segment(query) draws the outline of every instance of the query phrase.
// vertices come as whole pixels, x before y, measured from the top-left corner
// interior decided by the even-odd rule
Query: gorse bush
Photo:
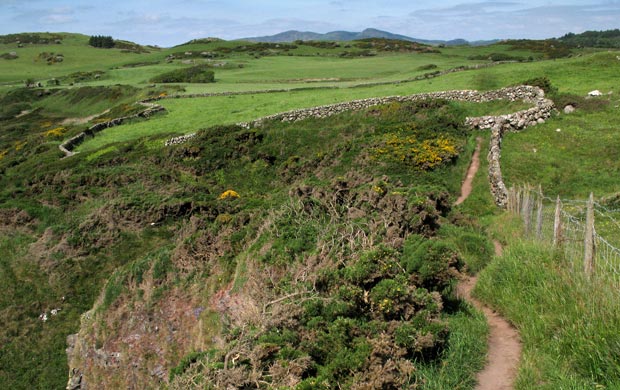
[[[212,71],[210,65],[205,64],[195,66],[176,70],[162,74],[151,79],[150,81],[154,83],[210,83],[215,82],[214,72]]]
[[[429,170],[443,164],[451,161],[458,156],[459,153],[455,141],[447,138],[441,137],[419,141],[413,136],[396,133],[390,133],[384,136],[384,140],[382,145],[374,149],[374,154],[375,158],[384,160],[401,162],[421,170]]]

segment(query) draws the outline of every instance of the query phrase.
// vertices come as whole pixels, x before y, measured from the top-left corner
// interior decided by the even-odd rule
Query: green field
[[[270,122],[250,131],[233,124],[285,111],[366,98],[463,89],[492,90],[544,77],[559,111],[543,124],[505,136],[502,146],[502,171],[507,185],[540,184],[547,196],[581,200],[591,192],[611,210],[617,208],[620,140],[616,123],[620,104],[620,52],[589,48],[573,49],[559,57],[539,42],[399,50],[366,49],[356,43],[260,45],[237,41],[191,43],[171,48],[98,49],[87,46],[88,36],[62,33],[61,44],[0,43],[0,54],[16,52],[19,59],[0,59],[0,285],[7,286],[0,300],[0,388],[65,388],[69,366],[92,364],[91,358],[66,360],[66,335],[77,333],[91,353],[120,353],[127,358],[118,367],[109,354],[107,365],[89,365],[89,384],[99,388],[154,387],[185,389],[195,379],[205,388],[237,384],[250,377],[274,388],[347,388],[380,379],[386,388],[474,389],[476,372],[484,365],[486,326],[480,313],[454,296],[455,272],[482,273],[476,295],[510,320],[522,334],[524,352],[515,389],[612,389],[620,387],[616,291],[605,283],[592,284],[567,270],[564,256],[521,235],[521,223],[493,205],[486,176],[487,135],[463,128],[465,116],[502,115],[530,107],[526,103],[498,101],[481,104],[442,101],[387,105],[326,118],[289,123]],[[57,145],[93,124],[142,111],[136,101],[162,95],[227,92],[232,95],[158,100],[167,112],[103,130],[80,145],[75,156],[64,158]],[[203,84],[155,84],[149,81],[157,75],[203,63],[212,64],[216,82]],[[453,207],[478,136],[483,136],[481,165],[471,197],[461,206]],[[192,142],[165,148],[166,138],[197,132]],[[490,57],[520,59],[479,69],[461,68],[491,62]],[[492,257],[492,239],[500,240],[507,250],[503,258]],[[48,65],[43,53],[63,54],[63,61]],[[27,80],[43,83],[43,87],[23,88]],[[577,107],[573,114],[562,113],[566,103]],[[604,96],[586,98],[596,88]],[[162,366],[165,376],[153,375]],[[430,74],[460,68],[453,73]]]

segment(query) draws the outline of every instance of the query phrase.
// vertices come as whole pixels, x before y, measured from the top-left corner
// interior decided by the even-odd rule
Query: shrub
[[[190,353],[183,357],[177,366],[171,368],[169,374],[169,380],[172,381],[175,377],[180,375],[184,373],[192,364],[207,356],[213,355],[213,353],[207,352],[203,352],[195,351]]]
[[[456,144],[454,140],[441,136],[436,138],[419,141],[412,135],[407,135],[400,133],[390,133],[385,135],[382,145],[374,149],[375,158],[383,159],[394,162],[401,162],[421,170],[430,170],[435,168],[442,164],[450,161],[457,157],[459,152]]]
[[[415,69],[420,71],[436,69],[438,66],[435,64],[429,64],[420,66],[419,67]]]
[[[416,239],[412,244],[408,238],[404,245],[401,263],[408,273],[417,273],[423,286],[431,290],[441,291],[443,288],[447,287],[454,276],[454,272],[462,267],[462,263],[457,252],[453,247],[443,240],[433,239],[427,240],[420,243]]]
[[[210,83],[215,82],[214,73],[207,64],[202,64],[195,66],[176,70],[162,74],[151,79],[150,81],[154,83],[179,83],[183,82],[192,83]]]
[[[519,85],[528,85],[538,87],[542,89],[546,94],[551,94],[557,92],[557,88],[552,85],[551,82],[547,76],[537,77],[524,81]]]

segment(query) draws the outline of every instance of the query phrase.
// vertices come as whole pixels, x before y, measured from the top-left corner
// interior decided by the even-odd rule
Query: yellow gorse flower
[[[222,200],[232,198],[240,198],[240,196],[236,191],[232,190],[228,190],[224,192],[218,198]]]
[[[44,136],[47,137],[59,137],[63,135],[66,129],[63,127],[58,127],[44,132]]]
[[[422,141],[418,141],[414,136],[409,135],[405,136],[398,133],[390,133],[385,135],[382,144],[374,149],[374,157],[410,164],[422,170],[431,169],[443,163],[452,159],[458,155],[458,148],[453,140],[441,136],[437,138]]]

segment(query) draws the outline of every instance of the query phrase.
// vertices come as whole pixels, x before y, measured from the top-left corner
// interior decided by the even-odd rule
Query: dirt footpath
[[[472,291],[477,281],[477,277],[466,277],[459,282],[457,289],[457,296],[469,302],[475,307],[484,313],[490,329],[488,344],[487,364],[477,375],[478,384],[475,390],[512,390],[516,376],[522,347],[517,330],[498,314],[471,296]],[[477,145],[461,189],[461,195],[455,203],[457,205],[463,203],[471,193],[473,180],[480,166],[480,154],[481,138],[477,138]],[[499,242],[494,241],[495,255],[502,256],[503,248]]]

